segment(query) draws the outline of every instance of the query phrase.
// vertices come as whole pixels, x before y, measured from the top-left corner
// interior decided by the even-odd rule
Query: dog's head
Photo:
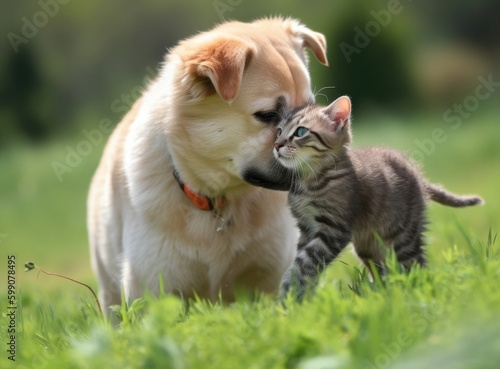
[[[276,162],[272,153],[277,125],[289,112],[314,100],[310,85],[307,55],[305,49],[309,48],[320,62],[327,65],[325,36],[305,27],[295,20],[274,18],[248,23],[230,22],[182,42],[169,54],[164,73],[169,74],[175,89],[172,93],[172,110],[175,120],[168,128],[171,155],[186,181],[205,193],[216,195],[219,191],[229,192],[244,187],[246,183],[273,189],[288,190],[290,183],[290,173]]]

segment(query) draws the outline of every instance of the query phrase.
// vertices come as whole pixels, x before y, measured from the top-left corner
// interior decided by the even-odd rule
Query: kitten
[[[370,261],[382,272],[385,255],[378,243],[378,239],[395,252],[398,261],[405,267],[409,267],[414,263],[425,265],[422,235],[425,229],[425,202],[429,199],[448,206],[461,207],[482,204],[483,200],[476,196],[457,196],[426,180],[416,165],[400,152],[385,148],[350,149],[348,145],[351,141],[350,117],[351,113],[351,101],[344,95],[327,107],[311,105],[293,113],[280,124],[274,147],[274,154],[281,164],[292,170],[295,177],[287,200],[301,232],[298,247],[298,253],[294,263],[285,274],[282,281],[282,296],[286,295],[292,285],[296,286],[298,298],[302,299],[309,281],[314,283],[318,274],[352,241],[357,254],[371,272]]]

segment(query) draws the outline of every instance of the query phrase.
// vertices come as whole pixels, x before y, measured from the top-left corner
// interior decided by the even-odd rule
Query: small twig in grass
[[[40,272],[45,274],[49,276],[53,276],[65,279],[78,284],[84,286],[89,289],[92,294],[93,295],[101,316],[103,316],[103,314],[101,306],[97,297],[93,289],[88,285],[84,283],[63,275],[55,273],[52,273],[48,272],[41,268],[37,266],[32,262],[29,262],[25,263],[25,271],[27,272],[36,269],[38,270],[37,275],[37,280],[40,273]]]

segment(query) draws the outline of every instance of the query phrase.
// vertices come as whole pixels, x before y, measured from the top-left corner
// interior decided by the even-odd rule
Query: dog
[[[128,302],[141,297],[145,291],[173,293],[188,299],[195,297],[232,302],[238,291],[277,293],[282,275],[294,260],[298,233],[287,206],[286,194],[291,182],[290,174],[276,162],[272,152],[277,123],[288,113],[315,100],[310,87],[307,47],[321,63],[327,65],[325,37],[292,19],[266,18],[249,23],[228,22],[181,42],[167,54],[158,76],[117,126],[110,137],[90,187],[88,199],[88,228],[92,267],[98,278],[100,302],[106,307],[120,303],[122,289]]]

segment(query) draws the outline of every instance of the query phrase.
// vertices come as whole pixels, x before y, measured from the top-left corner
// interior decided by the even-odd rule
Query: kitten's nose
[[[275,143],[274,146],[277,151],[279,151],[280,148],[284,146],[283,144],[279,143]]]

